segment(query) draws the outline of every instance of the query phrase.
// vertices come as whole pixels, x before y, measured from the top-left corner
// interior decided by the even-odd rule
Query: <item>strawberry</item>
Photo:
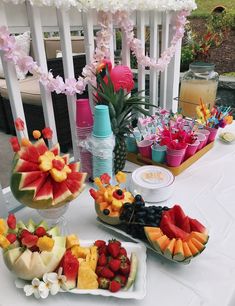
[[[130,261],[128,257],[124,255],[120,255],[117,257],[120,261],[121,259],[121,262],[130,264]]]
[[[36,236],[41,237],[45,236],[46,235],[46,231],[45,228],[40,226],[41,227],[38,227],[34,233]]]
[[[95,273],[99,276],[101,275],[101,272],[104,267],[102,266],[97,266],[96,269]]]
[[[33,235],[26,229],[23,229],[20,234],[19,240],[20,239],[21,240],[25,237],[29,235]]]
[[[110,280],[104,277],[99,277],[98,280],[99,288],[104,289],[108,289],[110,284]]]
[[[16,227],[16,219],[14,214],[9,214],[7,220],[8,227],[11,229],[15,229]]]
[[[114,258],[116,258],[119,254],[120,248],[120,244],[121,246],[120,242],[114,239],[112,240],[110,240],[108,245],[107,248],[108,251],[110,255]]]
[[[101,269],[100,275],[106,278],[111,279],[114,277],[114,273],[108,268],[107,267],[103,267],[102,271]]]
[[[21,241],[23,245],[24,245],[29,248],[30,248],[36,245],[38,240],[38,237],[35,235],[31,234],[26,236],[21,240]]]
[[[98,251],[99,255],[104,254],[106,257],[108,253],[107,246],[105,245],[101,247],[98,249]]]
[[[116,292],[120,290],[121,289],[121,285],[118,281],[114,280],[113,280],[110,282],[109,289],[111,292]]]
[[[127,252],[125,248],[121,247],[119,252],[119,256],[122,255],[127,256]]]
[[[106,242],[102,240],[96,240],[94,244],[96,246],[99,248],[100,248],[106,245]]]
[[[15,242],[17,238],[16,236],[17,235],[13,233],[9,233],[6,237],[7,239],[11,244]]]
[[[98,265],[101,266],[105,266],[107,263],[107,256],[106,258],[105,254],[101,253],[103,254],[99,255],[98,261]]]
[[[118,271],[120,267],[121,263],[122,262],[118,259],[111,259],[109,262],[109,268],[114,272]]]
[[[124,287],[126,283],[127,279],[126,276],[125,276],[121,274],[117,274],[114,278],[114,280],[118,281],[119,283],[120,281],[121,287]]]
[[[126,262],[121,262],[120,269],[119,268],[120,273],[124,274],[125,275],[129,275],[130,271],[130,264],[129,264]]]

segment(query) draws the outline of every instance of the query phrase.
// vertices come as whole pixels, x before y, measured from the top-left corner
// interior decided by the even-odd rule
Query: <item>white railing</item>
[[[80,12],[74,8],[67,11],[61,8],[58,9],[50,7],[39,7],[31,6],[29,0],[25,3],[17,5],[4,3],[0,0],[0,25],[7,25],[11,33],[21,33],[28,29],[30,30],[34,49],[35,59],[42,68],[47,72],[47,64],[43,40],[43,32],[59,31],[61,46],[63,57],[63,65],[65,78],[70,78],[74,77],[70,31],[76,30],[83,31],[85,38],[86,62],[90,63],[94,50],[94,28],[97,28],[97,13],[94,11]],[[159,73],[153,68],[146,70],[140,66],[138,68],[138,89],[141,90],[145,89],[146,75],[149,78],[150,102],[163,107],[176,109],[178,103],[173,100],[178,96],[180,58],[181,45],[179,41],[176,53],[168,67],[164,72]],[[137,37],[141,40],[143,48],[145,47],[145,41],[146,27],[149,27],[150,35],[150,57],[158,59],[161,52],[167,48],[173,35],[176,12],[160,12],[152,11],[150,12],[135,12],[132,17],[135,22],[137,31]],[[10,63],[3,61],[3,64],[11,107],[14,119],[20,116],[25,122],[25,117],[18,83],[14,66]],[[53,138],[50,145],[57,142],[57,135],[51,94],[40,84],[41,98],[45,124],[53,130]],[[70,119],[68,123],[71,127],[74,158],[78,160],[78,151],[75,130],[75,96],[68,96],[67,100]],[[122,41],[122,63],[126,65],[130,65],[130,52],[125,40],[125,34],[123,34]],[[113,38],[110,42],[111,60],[114,60],[114,43]],[[92,102],[92,93],[89,87],[89,95]],[[23,135],[17,131],[17,135],[20,139]]]

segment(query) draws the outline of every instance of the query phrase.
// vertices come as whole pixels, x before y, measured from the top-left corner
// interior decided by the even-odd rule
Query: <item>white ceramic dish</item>
[[[69,291],[69,293],[78,294],[84,294],[99,295],[109,297],[114,297],[124,299],[143,299],[146,294],[146,247],[142,244],[138,244],[131,242],[122,242],[123,247],[125,247],[129,257],[132,251],[137,254],[138,260],[138,264],[137,275],[134,284],[127,291],[121,290],[115,293],[110,292],[109,290],[99,289],[94,290],[73,289]],[[94,243],[94,241],[80,240],[80,245],[85,247],[90,246]]]
[[[225,133],[220,133],[219,138],[221,141],[227,144],[229,144],[234,143],[235,139],[235,134],[233,133],[227,132],[223,132]]]
[[[174,188],[174,182],[175,178],[173,174],[168,170],[162,167],[150,165],[148,166],[143,166],[136,169],[132,174],[129,187],[130,191],[134,194],[141,194],[145,202],[154,203],[161,202],[167,200],[172,195]]]

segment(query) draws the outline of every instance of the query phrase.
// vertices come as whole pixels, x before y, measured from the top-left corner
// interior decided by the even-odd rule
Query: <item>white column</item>
[[[38,64],[44,72],[48,72],[47,61],[44,46],[43,34],[40,13],[40,8],[31,5],[27,0],[26,3],[28,16],[30,27],[35,58]],[[50,146],[58,142],[57,136],[55,120],[54,113],[52,98],[50,92],[46,90],[44,86],[39,82],[42,104],[43,112],[46,126],[51,128],[53,132],[53,136],[50,142]]]
[[[181,51],[181,44],[182,40],[180,40],[177,44],[175,54],[170,63],[168,66],[167,77],[167,98],[166,105],[167,109],[172,109],[174,113],[175,112],[177,111],[178,107],[178,99],[174,99],[179,97],[179,92],[180,72]],[[170,42],[174,34],[174,27],[175,23],[176,13],[173,14],[175,15],[172,15],[170,27],[170,40],[169,38]]]
[[[62,9],[57,9],[57,17],[59,28],[61,45],[62,53],[62,57],[64,70],[64,74],[65,78],[74,78],[74,72],[73,61],[72,50],[71,39],[70,28],[69,17],[68,12],[61,8]],[[75,106],[76,100],[76,95],[71,96],[67,96],[67,101],[71,131],[72,139],[72,143],[75,162],[79,159],[79,155],[78,151],[76,131],[75,114],[76,104]]]
[[[137,38],[141,40],[142,47],[144,52],[145,52],[145,12],[141,11],[137,11]],[[145,67],[140,65],[138,65],[138,90],[140,91],[145,90]],[[142,92],[141,95],[144,96],[145,96],[145,92]]]
[[[93,14],[91,10],[89,10],[86,12],[82,11],[82,20],[84,35],[85,48],[86,56],[86,64],[88,64],[92,62],[94,51],[94,38],[93,25],[94,27],[93,20]],[[88,89],[90,105],[92,110],[94,110],[93,99],[93,91],[91,86],[89,85],[88,84]]]
[[[162,12],[162,40],[161,45],[162,43],[161,49],[161,53],[168,48],[169,42],[169,20],[170,20],[168,12],[164,12],[163,14]],[[160,73],[160,105],[162,108],[166,108],[167,100],[167,93],[166,95],[167,89],[167,69],[165,69],[165,71]]]
[[[150,14],[150,57],[154,59],[156,61],[158,57],[159,47],[159,37],[158,33],[159,13],[155,11],[151,11]],[[158,105],[158,79],[159,75],[156,69],[154,68],[150,68],[150,83],[149,87],[150,91],[150,103],[155,104],[153,105]],[[154,112],[154,108],[151,107],[150,111],[152,115]]]
[[[19,85],[17,78],[15,66],[13,63],[8,62],[4,60],[4,53],[0,51],[0,56],[2,60],[3,69],[5,77],[8,93],[11,108],[14,120],[19,117],[20,118],[25,122],[25,128],[24,135],[22,131],[17,131],[16,129],[17,136],[19,140],[23,137],[28,137],[27,127],[25,117],[22,101]],[[1,25],[3,25],[7,26],[7,21],[5,13],[5,8],[3,2],[0,2],[0,19]]]

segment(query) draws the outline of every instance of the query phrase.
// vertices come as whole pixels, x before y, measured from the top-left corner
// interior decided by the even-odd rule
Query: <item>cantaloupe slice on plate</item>
[[[174,248],[176,240],[174,237],[173,239],[171,239],[169,243],[166,247],[164,251],[164,256],[169,259],[172,259],[173,255]]]
[[[205,244],[208,242],[209,236],[206,234],[194,231],[190,233],[190,239],[193,238],[197,239],[200,243]]]
[[[183,247],[183,243],[181,239],[177,239],[175,243],[174,252],[173,260],[181,262],[181,261],[185,260],[184,252]]]
[[[187,243],[188,242],[183,242],[183,248],[185,259],[186,260],[188,260],[192,258],[193,256],[191,251]]]
[[[191,239],[188,241],[187,242],[188,246],[193,256],[194,257],[198,255],[199,253],[200,255],[200,253],[196,246],[192,243]]]
[[[154,248],[155,248],[153,244],[153,241],[161,237],[162,235],[163,237],[163,234],[160,228],[158,227],[144,227],[145,233],[146,236],[149,242],[153,247]]]
[[[160,252],[161,254],[163,249],[164,252],[165,247],[169,244],[169,240],[171,240],[165,235],[162,236],[153,241],[153,245],[156,251]]]
[[[205,245],[198,241],[197,239],[193,238],[191,240],[194,245],[199,251],[200,253],[205,249]]]

